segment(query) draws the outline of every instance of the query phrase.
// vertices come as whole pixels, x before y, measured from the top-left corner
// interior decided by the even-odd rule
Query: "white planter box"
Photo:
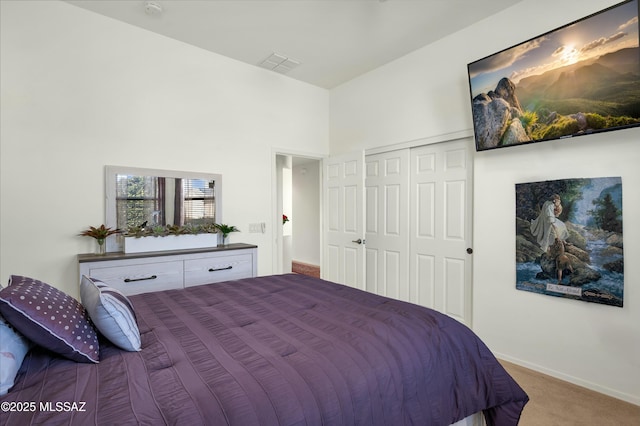
[[[135,237],[124,237],[124,253],[133,253],[159,251],[216,247],[218,240],[218,234],[204,233],[206,234],[184,235],[172,235],[161,237],[150,236],[137,238]]]

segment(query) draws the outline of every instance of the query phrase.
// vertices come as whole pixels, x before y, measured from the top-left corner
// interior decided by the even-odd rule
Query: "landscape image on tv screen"
[[[469,64],[468,69],[476,147],[478,151],[640,126],[640,59],[638,23],[638,0],[621,3],[545,34]]]

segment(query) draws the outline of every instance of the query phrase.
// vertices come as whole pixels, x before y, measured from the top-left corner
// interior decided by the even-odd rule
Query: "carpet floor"
[[[519,426],[640,426],[640,407],[555,378],[502,360],[501,363],[509,373],[529,395],[530,400],[523,410]]]

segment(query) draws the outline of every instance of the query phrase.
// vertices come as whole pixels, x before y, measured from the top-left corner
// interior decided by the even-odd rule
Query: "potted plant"
[[[223,245],[227,245],[228,241],[227,239],[229,234],[233,232],[239,232],[239,229],[232,225],[220,224],[215,224],[215,226],[219,231],[222,235],[223,243]]]
[[[98,254],[105,254],[106,250],[105,241],[108,236],[116,234],[121,233],[121,230],[117,229],[113,229],[102,224],[98,227],[91,226],[86,230],[78,234],[81,236],[86,236],[91,237],[95,239],[98,245]]]
[[[199,225],[177,225],[131,226],[124,234],[124,249],[125,253],[133,253],[155,251],[187,249],[193,249],[217,246],[217,238],[212,238],[211,234],[215,234],[219,232],[214,223],[206,223]]]

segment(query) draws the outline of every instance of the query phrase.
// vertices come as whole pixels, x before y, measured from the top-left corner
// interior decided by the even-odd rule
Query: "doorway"
[[[315,158],[283,154],[277,154],[275,161],[276,166],[275,201],[276,207],[275,240],[274,273],[286,273],[293,272],[320,277],[321,227],[321,197],[320,160]]]

